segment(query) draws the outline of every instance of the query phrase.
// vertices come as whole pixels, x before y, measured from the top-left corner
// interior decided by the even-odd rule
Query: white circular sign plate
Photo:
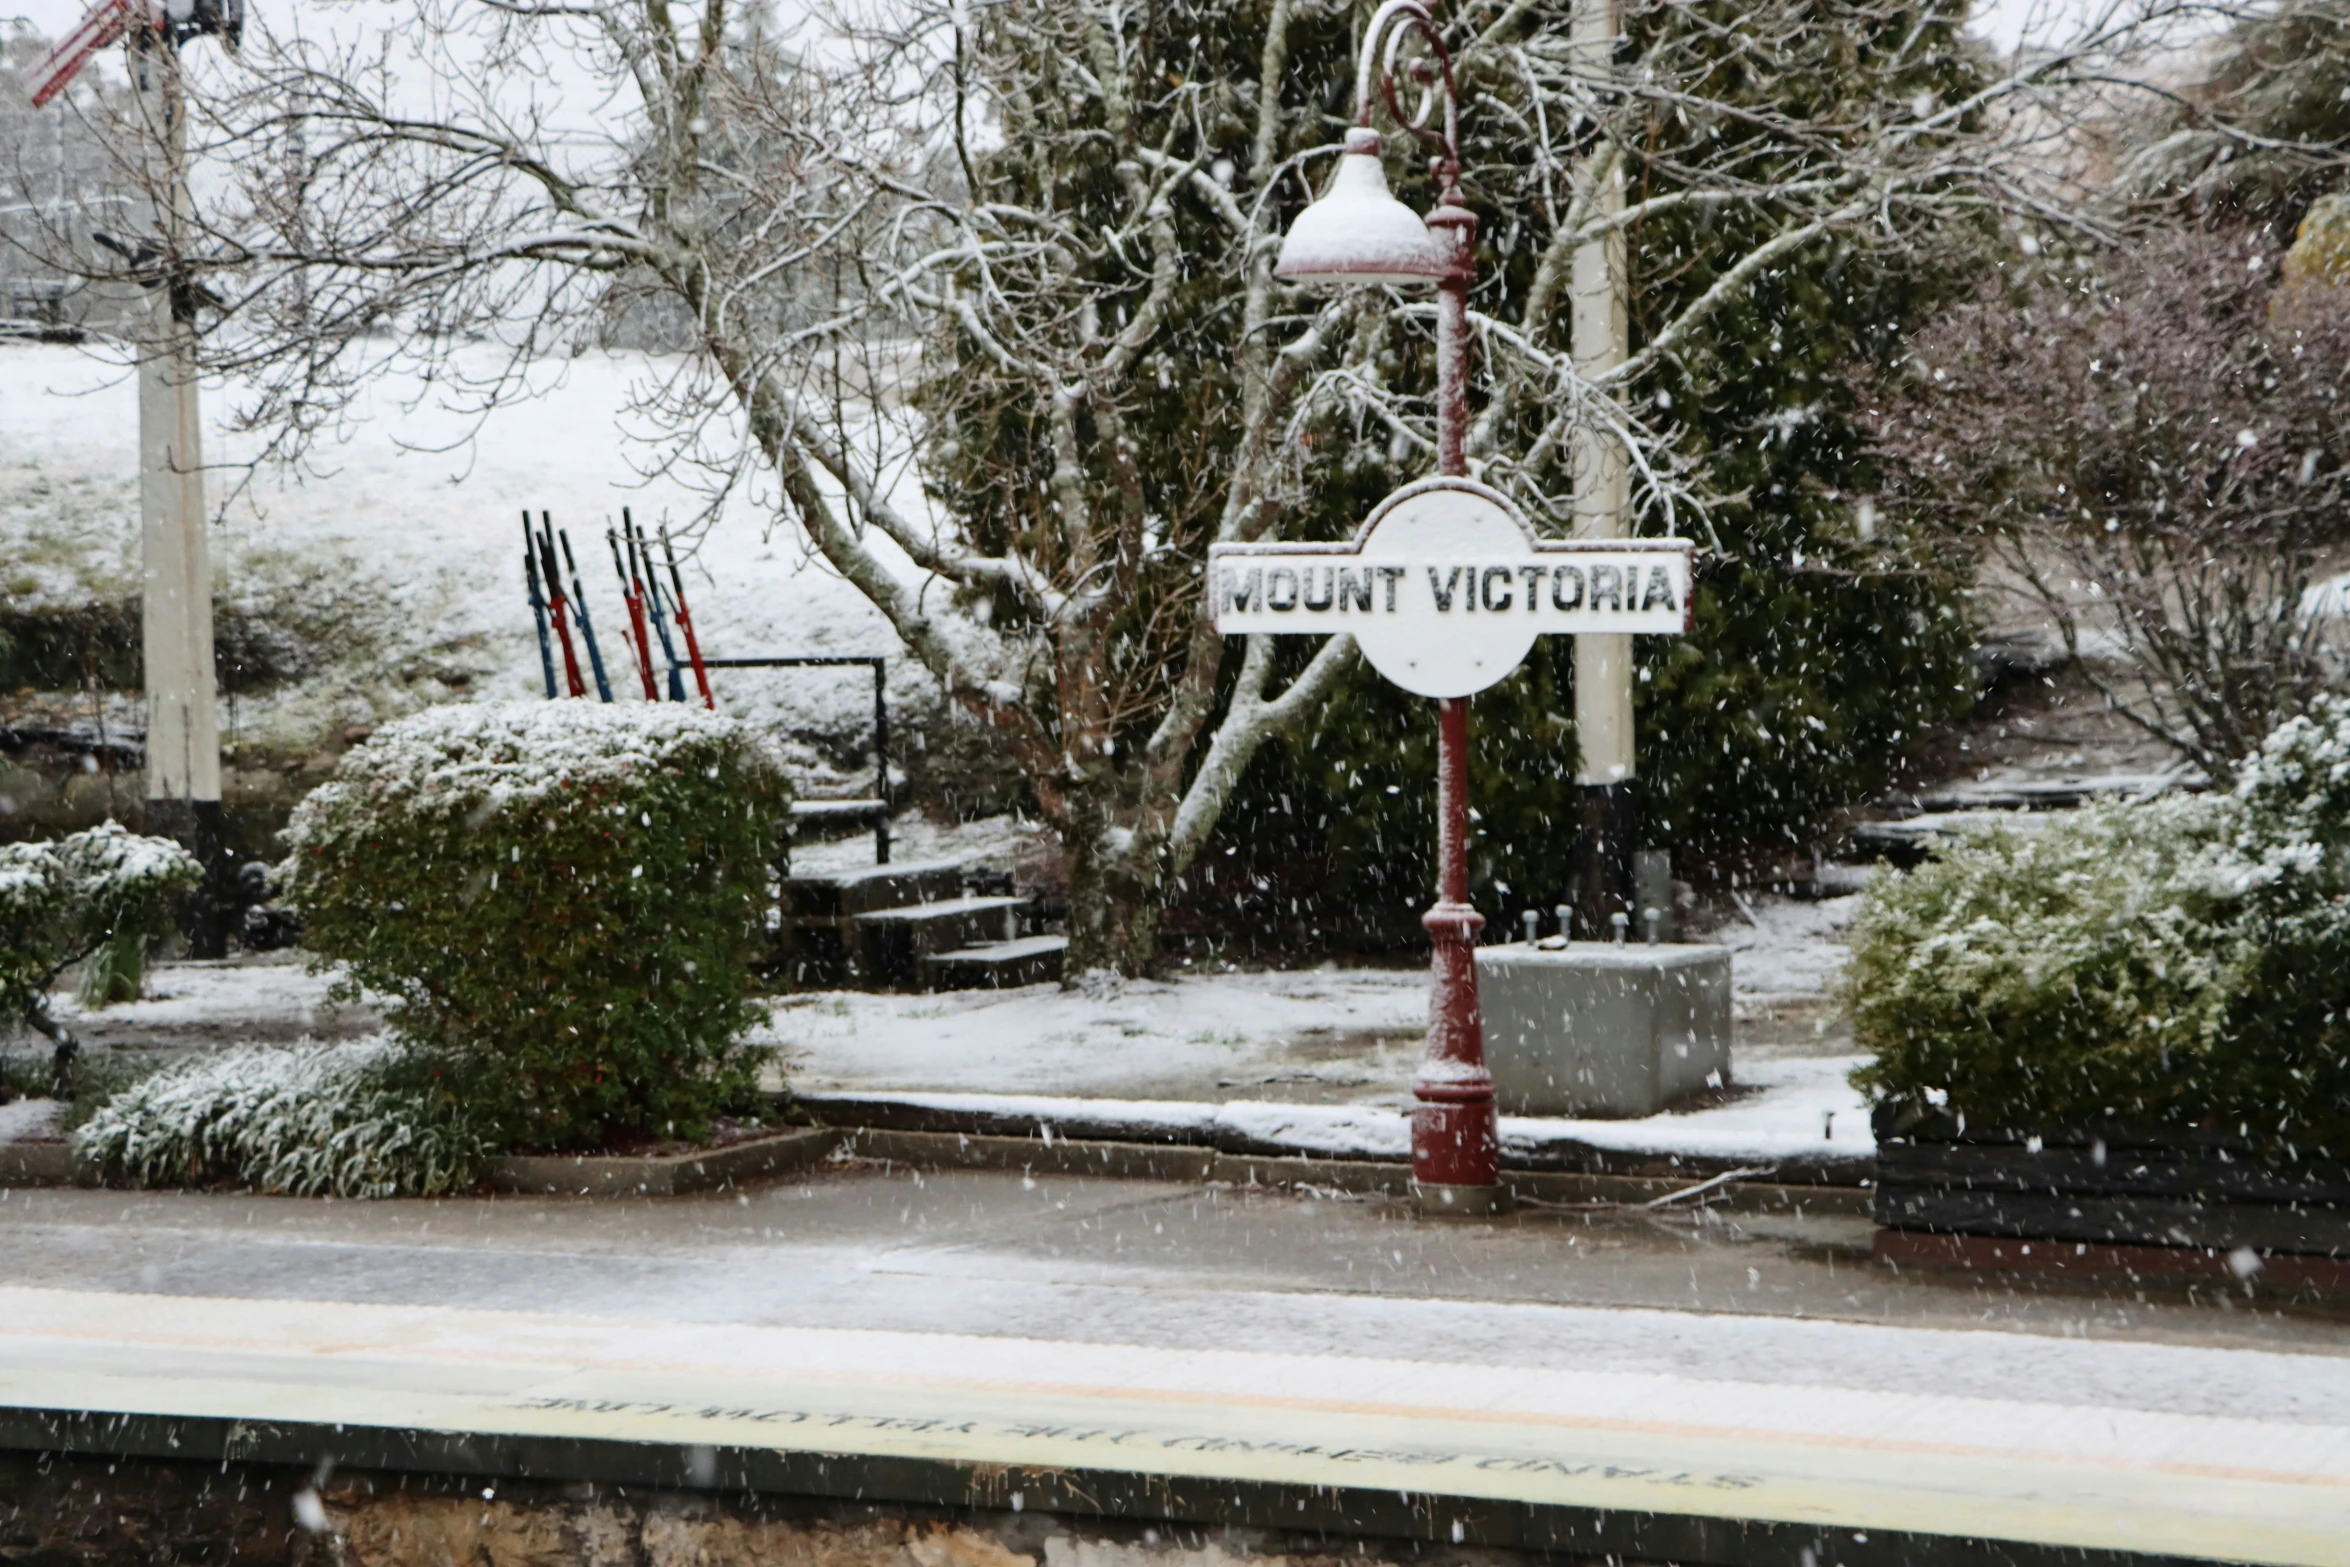
[[[1476,580],[1477,563],[1531,558],[1532,534],[1506,501],[1486,490],[1447,486],[1405,489],[1390,498],[1370,520],[1359,554],[1367,563],[1404,567],[1414,585],[1452,580],[1453,605],[1472,605],[1487,584]],[[1542,628],[1530,617],[1503,612],[1438,619],[1408,616],[1371,620],[1352,628],[1365,658],[1388,680],[1423,697],[1468,696],[1503,680],[1522,663]]]

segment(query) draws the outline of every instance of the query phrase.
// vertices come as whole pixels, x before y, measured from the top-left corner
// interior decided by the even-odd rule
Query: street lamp
[[[1339,165],[1327,191],[1293,222],[1274,268],[1275,276],[1303,286],[1436,285],[1437,294],[1437,471],[1441,477],[1466,478],[1467,297],[1474,277],[1476,217],[1461,204],[1457,107],[1452,62],[1429,8],[1418,0],[1384,0],[1366,29],[1357,63],[1358,124],[1347,132]],[[1422,919],[1433,941],[1433,981],[1427,1049],[1414,1083],[1413,1172],[1426,1211],[1469,1214],[1493,1212],[1506,1204],[1498,1173],[1498,1138],[1493,1081],[1485,1063],[1473,946],[1484,919],[1469,903],[1467,868],[1467,746],[1465,697],[1438,698],[1438,900]],[[1370,126],[1375,90],[1397,123],[1428,146],[1440,200],[1424,222],[1390,194],[1379,158],[1380,138]],[[1430,58],[1405,71],[1422,94],[1415,113],[1405,114],[1397,93],[1402,51],[1417,38]],[[1441,130],[1430,126],[1441,107]]]

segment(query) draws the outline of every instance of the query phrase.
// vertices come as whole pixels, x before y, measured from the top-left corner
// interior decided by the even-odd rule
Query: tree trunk
[[[1111,971],[1126,977],[1142,977],[1154,960],[1163,894],[1159,845],[1134,824],[1141,812],[1123,805],[1113,783],[1072,793],[1061,835],[1070,857],[1067,928],[1070,942],[1064,965],[1064,983],[1074,984],[1092,972]]]

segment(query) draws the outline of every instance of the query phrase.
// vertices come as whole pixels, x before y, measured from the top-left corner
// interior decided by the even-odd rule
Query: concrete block
[[[1731,1067],[1731,954],[1727,948],[1706,945],[1575,943],[1484,947],[1476,953],[1487,1058],[1502,1114],[1643,1117],[1708,1086],[1729,1083]]]

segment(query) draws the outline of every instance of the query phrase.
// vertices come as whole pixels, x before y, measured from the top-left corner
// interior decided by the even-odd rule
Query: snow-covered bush
[[[2350,701],[2330,699],[2272,732],[2227,795],[2142,802],[2086,810],[2035,835],[1987,833],[1950,848],[1937,862],[1879,882],[1857,927],[1846,989],[1858,1043],[1878,1056],[1857,1081],[1904,1116],[1944,1111],[1982,1128],[2030,1129],[2115,1122],[2209,1132],[2280,1154],[2350,1153]]]
[[[351,1043],[240,1047],[209,1053],[144,1079],[110,1099],[76,1132],[76,1150],[109,1178],[140,1185],[173,1185],[231,1181],[279,1194],[365,1198],[437,1194],[474,1185],[486,1150],[447,1088],[433,1083],[428,1065],[395,1041],[379,1038]]]
[[[201,881],[201,866],[172,840],[131,834],[118,823],[108,822],[56,841],[15,843],[0,848],[0,1013],[63,1043],[63,1033],[47,1014],[48,991],[62,972],[106,948],[138,947],[167,928],[172,901]],[[112,993],[97,999],[129,999]]]
[[[352,983],[391,998],[389,1020],[398,1034],[438,1056],[491,1136],[506,1147],[589,1147],[621,1134],[688,1135],[754,1089],[755,1066],[739,1037],[755,1018],[749,966],[769,898],[769,864],[783,841],[790,789],[769,751],[738,722],[684,705],[528,702],[441,707],[389,725],[351,753],[293,815],[287,896],[304,918],[305,942],[320,960],[344,963]]]

